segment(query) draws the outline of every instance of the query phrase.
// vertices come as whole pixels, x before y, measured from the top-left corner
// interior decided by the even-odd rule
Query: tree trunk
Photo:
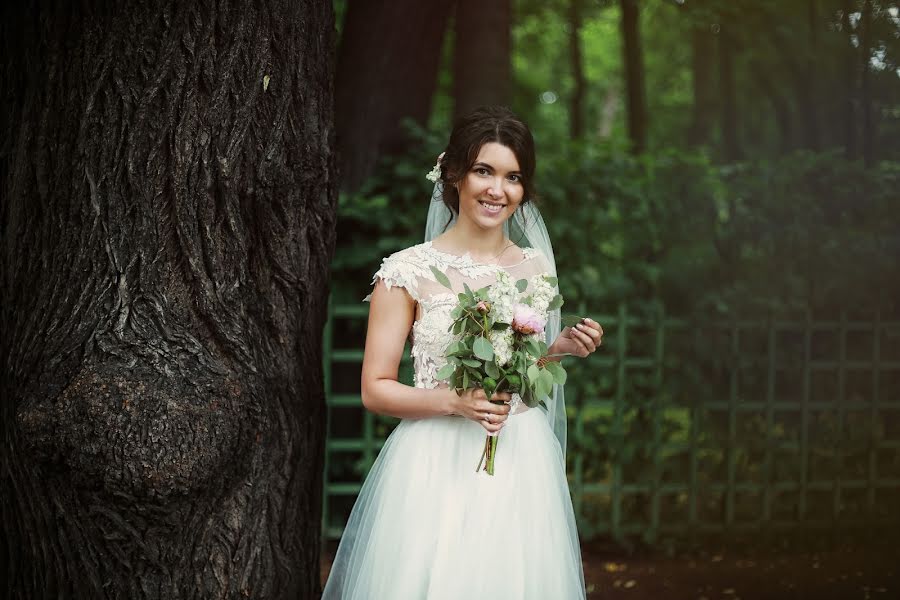
[[[644,71],[642,56],[639,22],[639,11],[638,0],[620,0],[622,14],[621,23],[623,42],[623,49],[627,97],[627,115],[628,131],[632,152],[638,154],[646,150],[647,140],[647,114],[644,84]]]
[[[874,142],[875,132],[874,119],[872,107],[873,100],[871,86],[871,68],[870,64],[872,43],[872,0],[864,0],[863,5],[860,26],[861,30],[860,45],[861,69],[861,79],[860,100],[862,111],[862,154],[865,166],[870,167],[874,161]]]
[[[511,101],[511,0],[493,0],[486,2],[475,0],[457,0],[455,13],[453,77],[454,116],[459,118],[479,106],[492,104],[499,105],[509,105]]]
[[[333,16],[328,2],[216,3],[186,0],[157,4],[66,2],[3,9],[3,150],[2,155],[3,323],[2,441],[0,511],[4,532],[3,587],[7,598],[313,598],[319,590],[320,515],[325,418],[320,339],[326,312],[327,276],[334,243],[335,197],[332,115]]]
[[[853,33],[849,16],[853,9],[853,0],[843,0],[842,7],[842,27],[846,38],[845,53],[846,53],[844,75],[844,129],[843,134],[846,157],[852,160],[858,158],[858,153],[856,129],[856,94],[857,78],[856,74],[858,61],[856,49],[852,43]]]
[[[580,139],[584,137],[585,129],[584,103],[586,94],[586,81],[581,44],[581,32],[583,20],[583,0],[569,0],[569,37],[570,63],[574,82],[570,110],[570,138],[575,139]]]
[[[773,111],[778,131],[779,150],[782,154],[789,152],[794,146],[792,131],[792,115],[789,103],[782,95],[777,84],[770,79],[771,72],[760,61],[750,60],[750,70],[754,80],[766,96],[772,106]]]
[[[373,174],[381,157],[402,151],[409,142],[401,121],[410,119],[421,125],[425,124],[429,115],[432,97],[436,88],[443,36],[453,3],[433,0],[357,0],[349,2],[345,18],[339,52],[336,85],[336,123],[342,189],[354,191]]]
[[[805,126],[807,133],[807,147],[816,151],[820,150],[822,145],[818,117],[820,97],[817,92],[819,85],[817,70],[817,63],[821,60],[819,42],[819,22],[817,0],[807,0],[808,34],[808,45],[806,49],[806,65],[804,71],[804,75],[801,80],[805,83],[801,97],[803,104],[800,109],[805,118]]]
[[[713,126],[713,120],[711,116],[715,114],[715,96],[713,70],[715,55],[715,38],[710,30],[710,23],[701,22],[693,24],[691,38],[693,101],[691,126],[689,134],[689,143],[694,146],[709,144]]]
[[[742,156],[738,134],[738,123],[736,90],[734,68],[734,45],[729,19],[723,19],[719,35],[718,53],[719,75],[720,113],[723,150],[724,157],[730,161],[739,160]]]

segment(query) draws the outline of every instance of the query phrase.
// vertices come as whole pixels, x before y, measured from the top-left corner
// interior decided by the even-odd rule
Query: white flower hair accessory
[[[431,182],[436,183],[440,180],[441,174],[441,168],[440,163],[445,153],[442,152],[438,157],[436,163],[430,172],[426,175],[426,179],[430,180]]]

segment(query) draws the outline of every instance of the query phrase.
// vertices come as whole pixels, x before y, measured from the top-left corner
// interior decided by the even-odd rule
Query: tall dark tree
[[[510,105],[512,99],[511,52],[511,0],[492,0],[488,2],[477,0],[457,0],[454,24],[453,94],[454,102],[454,114],[458,117],[481,105],[490,104]]]
[[[817,0],[807,0],[807,40],[805,56],[804,76],[801,80],[805,81],[804,91],[802,98],[805,103],[801,108],[805,117],[805,125],[807,145],[810,149],[817,150],[821,149],[821,139],[819,117],[820,96],[818,90],[820,85],[817,67],[818,63],[821,59],[821,51],[819,31],[822,26],[819,16],[819,9]]]
[[[583,22],[583,0],[569,0],[569,12],[568,16],[569,30],[569,53],[571,69],[574,82],[570,108],[570,136],[574,139],[583,138],[585,131],[585,105],[587,86],[581,41],[581,33]]]
[[[713,128],[714,122],[710,115],[715,115],[715,79],[714,75],[715,47],[716,38],[712,32],[712,23],[706,19],[706,15],[702,13],[694,16],[691,31],[691,64],[693,99],[689,140],[690,145],[703,145],[709,143]]]
[[[717,50],[719,86],[720,124],[722,140],[722,151],[725,159],[732,161],[740,159],[742,155],[738,132],[737,89],[735,79],[734,53],[735,49],[735,33],[732,29],[734,20],[727,15],[723,15],[721,19]]]
[[[860,101],[862,113],[862,129],[861,142],[862,156],[866,166],[872,165],[874,161],[874,149],[875,129],[873,109],[872,78],[870,61],[873,44],[872,25],[872,16],[873,8],[871,0],[864,0],[861,13],[860,57],[861,65]]]
[[[814,0],[808,0],[806,14],[792,14],[781,6],[769,7],[765,5],[755,6],[749,12],[759,20],[759,28],[766,32],[777,53],[777,63],[786,67],[785,77],[794,91],[796,113],[802,137],[802,146],[812,150],[819,150],[821,146],[818,115],[821,99],[815,92],[818,86],[816,63],[820,61],[818,35],[819,22],[817,6]],[[781,22],[786,20],[806,29],[805,35],[789,36]]]
[[[640,19],[638,0],[620,0],[621,16],[621,26],[623,42],[623,52],[627,102],[627,117],[628,133],[631,144],[631,151],[635,153],[643,152],[646,148],[647,142],[647,113],[644,74],[639,23]]]
[[[853,43],[853,30],[850,15],[853,11],[853,0],[842,0],[841,25],[845,39],[844,49],[843,106],[843,140],[846,154],[849,159],[856,159],[858,154],[857,143],[856,105],[857,71],[858,63],[857,50]]]
[[[771,72],[763,62],[752,57],[748,62],[753,81],[761,90],[771,105],[777,128],[780,152],[785,153],[793,149],[793,126],[792,113],[789,101],[785,98]]]
[[[424,126],[429,115],[432,97],[435,92],[443,38],[453,3],[435,0],[358,0],[349,2],[343,25],[336,80],[336,122],[342,188],[353,191],[373,174],[380,158],[400,151],[410,143],[401,122],[407,118]]]
[[[328,2],[178,0],[161,3],[86,2],[26,2],[2,8],[2,217],[2,457],[0,461],[0,518],[3,526],[1,587],[6,598],[313,598],[319,588],[320,504],[325,412],[319,339],[326,313],[327,275],[334,242],[335,190],[332,121],[333,16]]]

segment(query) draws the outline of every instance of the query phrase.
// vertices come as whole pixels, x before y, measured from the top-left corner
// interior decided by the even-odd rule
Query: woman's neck
[[[502,226],[489,230],[482,229],[465,220],[459,220],[454,226],[439,238],[443,245],[443,249],[455,250],[459,253],[468,252],[475,260],[487,262],[494,260],[508,248],[511,243],[505,236]]]

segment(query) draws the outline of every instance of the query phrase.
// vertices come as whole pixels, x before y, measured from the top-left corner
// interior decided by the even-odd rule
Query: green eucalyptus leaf
[[[515,285],[517,289],[520,293],[525,291],[527,289],[528,285],[528,280],[526,279],[521,279],[517,281]]]
[[[556,277],[551,276],[547,275],[548,276],[544,276],[545,281],[546,281],[552,286],[558,286],[558,278]]]
[[[560,308],[564,302],[563,297],[558,293],[550,302],[548,306],[548,310],[554,310]]]
[[[486,361],[484,364],[484,370],[487,375],[492,378],[497,379],[501,377],[500,369],[499,368],[494,361]]]
[[[550,361],[545,365],[545,370],[552,375],[554,383],[561,385],[565,385],[567,378],[567,374],[565,369],[558,362]]]
[[[573,327],[578,324],[582,322],[585,318],[572,314],[568,314],[566,315],[562,315],[561,319],[561,323],[565,326],[569,327]]]
[[[450,282],[447,276],[435,267],[433,266],[429,266],[436,280],[442,285],[447,288],[452,290]]]
[[[453,363],[446,364],[438,370],[435,376],[437,380],[445,380],[449,378],[454,372],[456,367]]]
[[[486,361],[494,359],[494,349],[488,340],[483,337],[477,337],[473,344],[473,351],[476,357]]]
[[[552,374],[545,369],[542,369],[538,381],[538,396],[541,397],[549,396],[553,388],[554,378]]]
[[[540,371],[539,367],[535,364],[531,364],[528,368],[526,372],[527,380],[529,385],[533,387],[539,378],[540,376]]]
[[[476,369],[481,368],[482,362],[475,359],[463,358],[461,360],[462,364]]]

